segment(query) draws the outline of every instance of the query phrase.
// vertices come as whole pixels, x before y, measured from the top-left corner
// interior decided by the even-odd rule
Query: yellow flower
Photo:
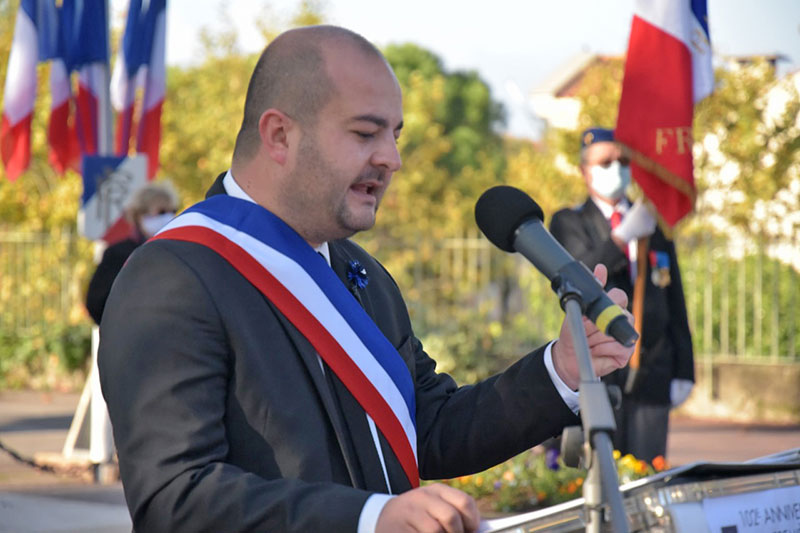
[[[459,476],[458,480],[462,485],[465,485],[469,483],[470,479],[471,476],[467,475],[463,476]]]
[[[614,460],[619,460],[621,456],[621,452],[620,451],[615,449],[614,451],[613,449],[613,456]]]
[[[479,476],[477,477],[476,477],[474,482],[476,486],[481,486],[483,483],[483,477]]]
[[[620,463],[623,466],[630,469],[635,469],[637,463],[637,459],[631,454],[627,454],[621,458]]]
[[[515,478],[513,471],[509,470],[502,475],[503,479],[509,482],[513,481]]]

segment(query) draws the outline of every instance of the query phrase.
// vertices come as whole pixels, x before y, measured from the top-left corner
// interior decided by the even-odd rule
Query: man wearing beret
[[[615,140],[613,130],[595,127],[584,131],[581,138],[580,168],[587,187],[588,199],[580,206],[559,210],[551,219],[551,232],[572,255],[590,268],[600,263],[607,265],[609,272],[606,288],[616,287],[625,291],[632,303],[634,283],[638,274],[637,247],[641,242],[648,246],[642,322],[640,366],[633,379],[628,383],[629,367],[608,375],[605,382],[618,385],[623,391],[622,405],[617,411],[616,449],[649,462],[666,451],[669,411],[686,400],[693,386],[694,378],[693,351],[678,263],[673,243],[661,232],[647,206],[639,200],[632,204],[624,194],[630,182],[629,164]]]

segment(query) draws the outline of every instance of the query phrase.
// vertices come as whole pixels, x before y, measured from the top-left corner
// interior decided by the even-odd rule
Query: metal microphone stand
[[[596,375],[594,371],[582,319],[582,296],[579,290],[566,281],[553,280],[553,287],[556,291],[566,314],[566,318],[572,339],[580,373],[579,402],[583,433],[586,437],[583,443],[583,459],[588,471],[583,490],[587,519],[586,531],[592,533],[600,533],[606,508],[610,510],[612,528],[615,533],[629,533],[628,522],[620,492],[616,467],[613,457],[613,449],[611,436],[616,429],[615,420],[606,388]]]

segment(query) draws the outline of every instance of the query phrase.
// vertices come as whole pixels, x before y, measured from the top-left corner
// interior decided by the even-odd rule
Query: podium
[[[624,507],[631,533],[640,532],[663,533],[728,533],[793,532],[800,531],[800,448],[741,463],[693,463],[620,486]],[[484,522],[480,533],[527,533],[531,532],[584,533],[587,523],[584,498],[537,511]]]

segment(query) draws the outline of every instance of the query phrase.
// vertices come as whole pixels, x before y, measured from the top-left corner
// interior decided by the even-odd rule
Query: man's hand
[[[625,347],[612,338],[603,333],[587,318],[583,316],[583,323],[589,346],[595,373],[600,377],[625,366],[633,353],[635,347]],[[573,390],[577,389],[580,382],[579,368],[571,335],[566,320],[562,324],[559,338],[552,348],[553,364],[556,372],[565,384]],[[622,290],[615,288],[608,291],[608,295],[611,300],[625,310],[627,305],[627,296]],[[607,279],[607,268],[599,263],[594,270],[594,275],[603,286]],[[633,323],[632,315],[626,311],[629,321]]]
[[[433,484],[411,490],[389,500],[382,509],[376,525],[376,533],[413,532],[428,532],[465,533],[477,531],[480,519],[476,503],[473,498],[461,491],[442,484]]]

